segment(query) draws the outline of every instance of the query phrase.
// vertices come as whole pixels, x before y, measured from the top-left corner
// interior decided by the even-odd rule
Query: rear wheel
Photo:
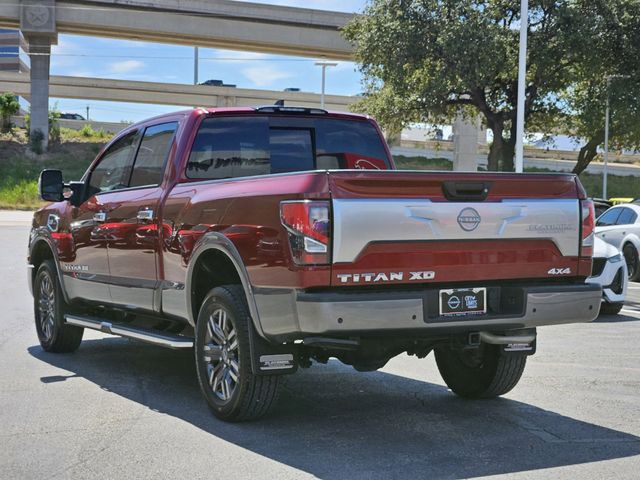
[[[446,347],[435,349],[435,357],[439,371],[447,386],[457,395],[468,398],[490,398],[502,395],[513,389],[520,379],[526,365],[526,355],[502,355],[498,345],[482,344],[478,349],[456,350]]]
[[[212,289],[203,301],[198,317],[196,328],[196,346],[195,350],[197,373],[201,389],[213,413],[219,418],[226,421],[244,421],[258,418],[266,414],[275,403],[279,382],[279,375],[257,376],[252,373],[250,352],[249,331],[252,327],[243,289],[238,285],[227,285]]]
[[[59,353],[66,353],[75,351],[81,344],[84,328],[64,324],[64,316],[68,310],[68,306],[64,300],[53,261],[47,259],[40,266],[36,274],[34,285],[34,310],[36,329],[41,346],[45,351]]]
[[[639,256],[638,251],[634,245],[630,243],[626,243],[623,248],[623,254],[627,265],[628,271],[628,277],[630,281],[636,281],[640,280],[640,260]]]

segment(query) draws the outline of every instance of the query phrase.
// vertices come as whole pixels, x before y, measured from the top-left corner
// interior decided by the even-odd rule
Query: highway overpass
[[[45,0],[39,1],[13,0],[0,3],[0,26],[15,28],[33,27],[32,18],[37,24],[46,18],[52,23],[46,32],[76,34],[187,45],[292,55],[340,60],[352,60],[352,47],[341,35],[339,31],[354,15],[345,13],[223,0],[212,1],[208,0]],[[21,19],[21,1],[24,6]]]
[[[313,107],[320,107],[320,95],[306,92],[287,92],[211,86],[147,82],[62,76],[51,76],[49,82],[50,97],[151,104],[163,104],[167,105],[217,107],[248,106],[271,104],[278,100],[285,100],[285,104]],[[0,91],[9,91],[29,99],[31,86],[29,75],[10,72],[0,72]],[[349,111],[349,106],[356,101],[356,97],[333,95],[325,95],[325,108],[329,110]]]
[[[352,60],[352,46],[341,36],[340,29],[354,16],[344,13],[224,0],[112,0],[13,0],[0,3],[0,27],[19,28],[28,42],[31,64],[31,78],[29,95],[31,103],[31,131],[40,130],[44,135],[44,148],[48,141],[48,103],[50,92],[49,70],[51,45],[56,43],[58,33],[77,34],[166,43],[292,55],[337,60]],[[178,97],[192,97],[191,93],[176,95]],[[64,85],[59,85],[59,92],[65,93]],[[79,93],[74,93],[72,98],[78,98]]]

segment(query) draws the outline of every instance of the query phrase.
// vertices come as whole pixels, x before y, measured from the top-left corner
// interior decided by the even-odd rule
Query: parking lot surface
[[[640,471],[640,284],[632,284],[628,304],[620,315],[600,317],[595,323],[539,328],[538,353],[530,358],[521,383],[502,399],[466,402],[451,395],[440,378],[431,355],[424,360],[400,355],[379,372],[359,373],[337,362],[314,366],[286,379],[278,407],[268,419],[246,424],[225,424],[213,418],[199,392],[191,351],[171,351],[86,330],[81,348],[74,354],[57,355],[43,352],[36,339],[26,273],[27,216],[0,217],[0,293],[3,327],[0,336],[0,479],[54,478],[190,478],[278,479],[297,478],[497,478],[637,479]]]

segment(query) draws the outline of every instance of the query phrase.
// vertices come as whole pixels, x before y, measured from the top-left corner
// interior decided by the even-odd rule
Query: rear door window
[[[176,122],[171,122],[148,127],[146,129],[136,156],[130,183],[130,187],[151,186],[155,186],[160,184],[164,175],[165,165],[178,123]]]

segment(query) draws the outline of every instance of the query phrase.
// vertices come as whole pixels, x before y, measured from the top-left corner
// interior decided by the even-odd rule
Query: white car
[[[618,314],[623,307],[627,292],[628,279],[627,266],[623,256],[617,248],[595,237],[594,248],[592,276],[587,279],[587,283],[597,284],[603,286],[603,297],[601,305],[600,312],[606,314]]]
[[[625,258],[628,272],[629,280],[634,281],[640,281],[640,205],[636,204],[622,204],[613,207],[604,212],[597,220],[595,231],[597,237],[620,250]]]

